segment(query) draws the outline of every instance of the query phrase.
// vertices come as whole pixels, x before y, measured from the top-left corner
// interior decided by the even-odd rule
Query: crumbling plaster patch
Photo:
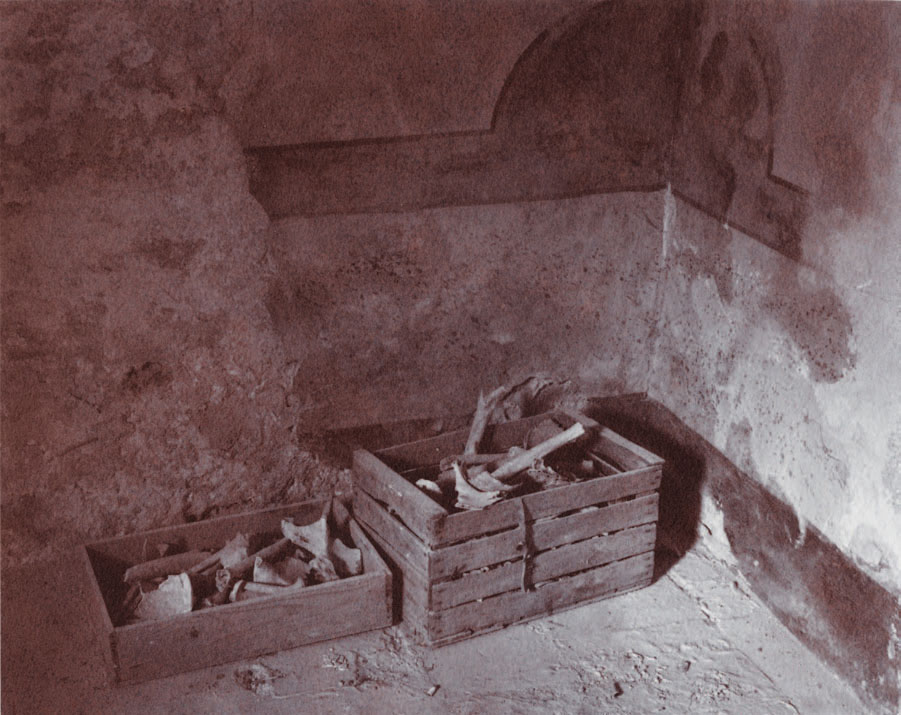
[[[667,249],[670,257],[664,283],[664,329],[657,342],[651,394],[679,414],[741,468],[757,478],[796,509],[802,524],[811,522],[861,562],[878,580],[897,589],[901,568],[901,544],[897,528],[901,515],[898,509],[892,450],[901,412],[896,396],[901,388],[896,349],[901,343],[901,326],[896,309],[837,283],[824,273],[799,265],[678,200]],[[854,331],[838,341],[842,346],[833,357],[838,379],[825,379],[799,340],[799,331],[786,327],[786,316],[803,309],[803,297],[827,293],[845,307],[838,323]],[[714,277],[706,264],[699,267],[692,257],[709,247],[728,256]],[[834,313],[827,313],[804,328],[810,332],[828,330]],[[725,303],[716,283],[729,278],[733,299]],[[829,356],[827,350],[819,349],[817,357]]]

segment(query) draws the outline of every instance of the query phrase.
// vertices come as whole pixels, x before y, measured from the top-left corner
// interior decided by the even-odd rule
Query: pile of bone
[[[297,525],[287,519],[281,520],[281,534],[238,534],[217,551],[188,551],[167,555],[132,566],[125,572],[124,579],[129,588],[115,619],[119,625],[136,621],[161,619],[192,611],[263,596],[287,595],[305,587],[362,574],[362,556],[359,550],[348,545],[330,524],[328,517],[330,511],[336,512],[333,521],[346,524],[347,512],[336,502],[333,510],[327,507],[319,520],[307,525]]]
[[[475,414],[463,454],[446,457],[441,461],[439,474],[435,480],[419,479],[415,484],[444,506],[452,505],[458,509],[471,510],[483,509],[505,498],[521,494],[525,484],[537,484],[539,488],[551,488],[570,482],[573,475],[562,474],[545,463],[544,458],[564,446],[572,443],[586,433],[583,425],[577,422],[565,430],[549,419],[538,424],[527,434],[524,445],[511,447],[507,452],[498,454],[480,454],[478,449],[495,408],[509,391],[501,386],[486,397],[480,393]],[[580,469],[593,475],[593,465],[589,459]]]

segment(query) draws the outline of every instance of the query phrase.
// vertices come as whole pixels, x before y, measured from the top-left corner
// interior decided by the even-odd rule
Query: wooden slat
[[[113,627],[108,608],[98,585],[93,566],[86,547],[81,546],[79,556],[83,566],[83,577],[85,581],[85,589],[87,593],[87,602],[86,607],[94,624],[100,645],[104,663],[106,667],[106,674],[111,682],[115,680],[116,665],[112,652],[112,641]]]
[[[602,427],[599,431],[600,436],[626,450],[636,455],[642,459],[648,464],[661,464],[665,461],[662,458],[637,444],[627,439],[618,433],[606,427]]]
[[[468,428],[430,438],[379,450],[374,454],[393,465],[403,468],[437,465],[442,458],[462,453],[469,433]],[[522,419],[488,426],[483,441],[485,447],[484,451],[504,451],[515,445],[520,445],[531,428],[547,419],[553,419],[555,415],[551,412]]]
[[[520,497],[526,501],[528,513],[535,519],[554,515],[591,505],[657,489],[660,483],[661,467],[657,465],[638,470],[606,477],[600,477],[546,490]],[[478,537],[490,532],[511,529],[519,523],[520,507],[516,499],[506,499],[482,510],[462,512],[451,514],[439,525],[435,542],[429,545],[436,547]]]
[[[351,537],[355,547],[361,551],[364,573],[386,573],[391,574],[388,566],[378,553],[369,539],[360,527],[356,520],[352,519],[348,522]]]
[[[390,541],[368,524],[361,514],[361,522],[371,538],[387,556],[396,574],[400,579],[404,598],[411,599],[421,606],[421,610],[425,612],[429,590],[429,583],[424,573],[406,560]]]
[[[593,419],[567,408],[561,408],[557,413],[575,421],[580,422],[587,430],[592,431],[604,439],[606,444],[613,444],[637,456],[645,465],[660,464],[664,461],[658,456],[620,435],[616,432],[602,425]],[[635,466],[628,466],[629,469],[638,468],[643,465],[635,462]]]
[[[221,516],[207,520],[161,528],[131,535],[101,540],[86,544],[88,548],[121,560],[128,564],[140,563],[145,560],[144,553],[156,554],[155,545],[182,541],[187,549],[205,550],[209,549],[216,550],[238,533],[252,534],[279,531],[281,519],[292,516],[297,524],[309,524],[319,518],[326,503],[324,500],[311,500],[306,502],[276,507],[243,514]]]
[[[645,524],[609,535],[592,538],[536,554],[530,561],[530,579],[535,582],[551,580],[568,574],[608,563],[653,550],[656,532],[656,524]],[[515,561],[484,571],[475,571],[458,578],[433,584],[430,601],[430,610],[438,611],[520,588],[523,568],[521,561]]]
[[[386,511],[385,507],[377,502],[363,490],[357,490],[354,508],[354,514],[367,528],[371,535],[376,535],[389,543],[396,554],[406,563],[411,565],[423,574],[428,574],[430,551],[416,535],[404,526],[401,522]]]
[[[653,569],[653,551],[639,555],[541,585],[533,591],[524,592],[518,591],[509,592],[478,602],[470,602],[447,610],[428,613],[428,635],[434,642],[465,632],[475,632],[501,624],[509,624],[539,614],[549,615],[566,606],[636,586],[641,583],[650,583]]]
[[[115,629],[116,649],[119,660],[118,674],[121,681],[144,680],[279,651],[305,644],[388,626],[391,622],[390,604],[385,600],[387,573],[372,573],[319,585],[302,590],[291,596],[268,596],[182,615],[169,619],[136,624]]]
[[[377,457],[365,450],[355,450],[353,464],[355,484],[391,508],[409,529],[418,535],[428,545],[434,541],[436,532],[448,512],[418,488],[406,480],[386,465]]]
[[[532,544],[535,551],[542,551],[609,532],[656,521],[658,509],[658,497],[656,493],[645,497],[600,508],[595,510],[537,522],[531,525]],[[522,551],[521,547],[522,535],[518,527],[507,531],[435,550],[429,561],[429,578],[434,581],[449,578],[462,573],[516,558]]]
[[[433,648],[439,648],[463,640],[493,632],[511,626],[542,618],[545,614],[538,612],[531,615],[526,616],[513,623],[506,623],[491,625],[476,631],[466,631],[439,639],[426,639],[424,643]],[[553,612],[558,613],[616,596],[623,595],[647,586],[651,581],[650,577],[638,582],[634,585],[608,593],[603,593],[586,598],[581,601],[570,604],[560,606]]]

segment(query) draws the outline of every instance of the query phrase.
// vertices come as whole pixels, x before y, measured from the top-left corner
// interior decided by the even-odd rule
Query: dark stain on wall
[[[709,100],[716,99],[723,90],[724,84],[722,73],[722,66],[729,43],[728,34],[721,30],[715,36],[705,57],[700,66],[699,79],[704,96]]]
[[[823,8],[813,14],[808,50],[804,58],[804,72],[811,79],[805,102],[797,118],[811,141],[820,179],[819,198],[827,206],[840,208],[858,218],[878,211],[878,202],[883,200],[881,183],[891,169],[897,150],[895,138],[880,132],[881,125],[887,121],[887,106],[898,101],[898,89],[901,84],[901,56],[898,52],[899,31],[898,8],[894,3],[849,2]]]
[[[152,361],[147,361],[139,367],[132,367],[126,374],[123,380],[123,388],[132,393],[139,393],[154,387],[162,387],[171,382],[172,376],[171,371],[158,362]]]
[[[836,382],[855,366],[857,357],[853,349],[853,324],[851,315],[842,301],[830,288],[813,285],[801,280],[795,271],[787,269],[780,272],[772,284],[774,292],[764,304],[764,308],[774,317],[799,348],[814,381],[830,383]]]

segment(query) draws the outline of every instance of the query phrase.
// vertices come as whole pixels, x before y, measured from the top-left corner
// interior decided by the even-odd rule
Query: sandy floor
[[[397,627],[147,683],[109,688],[105,683],[98,638],[89,631],[79,584],[65,600],[59,586],[69,572],[58,564],[24,576],[21,572],[6,575],[3,584],[2,706],[6,713],[536,713],[658,713],[850,714],[867,712],[849,688],[807,651],[750,593],[741,577],[698,545],[651,587],[435,650],[418,647]]]

